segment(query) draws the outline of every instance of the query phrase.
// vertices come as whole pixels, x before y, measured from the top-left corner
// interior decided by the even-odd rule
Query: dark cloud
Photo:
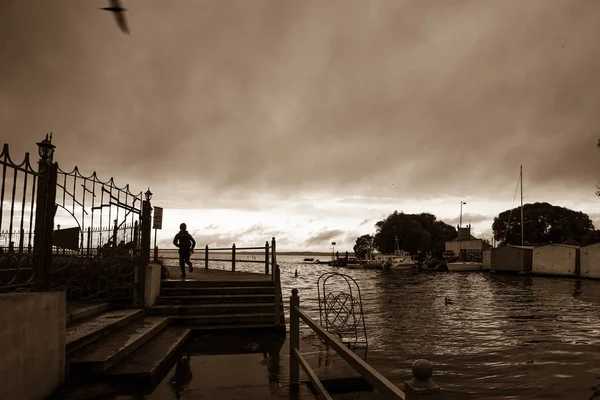
[[[140,190],[152,187],[156,198],[173,207],[238,207],[246,199],[250,208],[261,208],[260,193],[268,192],[295,201],[302,192],[325,192],[392,197],[465,195],[492,198],[512,192],[521,163],[525,167],[526,189],[531,195],[546,196],[595,190],[600,161],[596,144],[600,83],[597,77],[600,54],[597,50],[599,2],[586,0],[506,1],[498,2],[433,0],[425,2],[395,0],[374,2],[305,0],[300,2],[230,0],[226,2],[181,0],[174,4],[157,0],[128,0],[127,5],[131,36],[121,34],[111,16],[92,2],[52,0],[34,2],[3,0],[0,21],[0,141],[9,142],[16,153],[37,152],[34,143],[53,130],[59,163],[68,167],[75,165]]]
[[[325,230],[318,233],[314,235],[309,237],[305,242],[306,247],[317,246],[328,247],[332,241],[336,241],[333,239],[337,239],[341,236],[347,237],[347,233],[341,230],[337,229],[331,230]]]

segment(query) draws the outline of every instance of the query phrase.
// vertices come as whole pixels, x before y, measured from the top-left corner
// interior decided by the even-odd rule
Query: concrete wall
[[[484,250],[483,253],[483,269],[486,270],[490,270],[492,266],[492,251],[491,249],[489,250]]]
[[[505,246],[492,249],[491,262],[491,269],[500,272],[528,272],[532,270],[532,263],[533,253],[531,248],[516,246]]]
[[[599,243],[588,246],[582,247],[580,251],[581,253],[581,258],[580,262],[581,268],[581,276],[589,278],[600,278],[600,243]]]
[[[579,272],[579,248],[575,246],[571,246],[559,244],[553,244],[537,247],[533,251],[532,273],[543,274],[567,276],[576,276]]]
[[[49,396],[64,382],[65,376],[66,301],[64,292],[51,292],[47,293],[12,293],[0,294],[0,313],[3,322],[0,326],[0,344],[2,351],[0,357],[0,399],[42,400]]]
[[[156,302],[156,298],[160,295],[161,275],[161,266],[158,264],[151,264],[146,267],[146,277],[144,299],[144,303],[145,307],[152,307]]]

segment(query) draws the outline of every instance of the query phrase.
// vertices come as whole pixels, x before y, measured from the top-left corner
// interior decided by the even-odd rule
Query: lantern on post
[[[38,146],[38,152],[41,159],[46,163],[50,163],[52,162],[54,150],[56,146],[51,143],[52,137],[52,133],[50,133],[50,137],[47,133],[46,138],[40,142],[36,143]]]
[[[149,187],[146,193],[145,191],[145,197],[148,202],[151,200],[153,194],[150,190]]]

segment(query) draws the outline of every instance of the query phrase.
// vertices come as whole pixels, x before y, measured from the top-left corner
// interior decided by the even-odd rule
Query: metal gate
[[[0,261],[0,292],[24,288],[39,290],[57,290],[66,291],[68,300],[135,300],[138,304],[142,299],[145,266],[149,262],[150,244],[150,215],[149,190],[144,200],[142,193],[133,194],[127,185],[119,188],[112,178],[103,182],[94,171],[89,177],[82,175],[77,166],[68,172],[61,169],[53,160],[54,147],[51,143],[52,136],[38,143],[40,158],[37,172],[30,167],[28,153],[23,164],[17,165],[9,157],[7,144],[1,155],[3,166],[2,189],[0,195],[4,199],[5,187],[12,187],[11,207],[6,207],[3,200],[1,209],[10,210],[10,216],[4,225],[0,209],[0,229],[9,224],[6,248],[0,240],[0,248],[3,252]],[[12,244],[14,222],[20,225],[18,251]],[[19,186],[18,171],[24,174],[21,202],[15,201]],[[13,170],[13,179],[6,179],[7,170]],[[14,210],[21,210],[21,218],[15,218]],[[23,217],[29,207],[29,218]],[[25,202],[31,195],[31,205]],[[27,187],[30,179],[33,187]],[[29,230],[24,229],[29,222]],[[31,241],[33,231],[33,247]]]

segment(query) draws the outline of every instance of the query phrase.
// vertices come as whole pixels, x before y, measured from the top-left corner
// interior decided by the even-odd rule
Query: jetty
[[[39,157],[35,169],[27,152],[19,163],[9,155],[9,144],[4,144],[0,157],[3,170],[0,195],[0,314],[6,322],[0,330],[0,341],[7,344],[0,359],[0,369],[4,372],[1,399],[88,399],[130,395],[139,397],[150,394],[174,371],[168,387],[178,395],[191,382],[191,354],[216,355],[202,368],[203,398],[307,398],[331,398],[331,376],[314,364],[300,346],[300,321],[307,325],[326,346],[340,356],[358,375],[350,378],[365,382],[386,398],[415,400],[444,394],[431,378],[434,367],[427,360],[416,360],[413,365],[413,379],[404,383],[404,392],[372,368],[337,337],[307,315],[300,306],[298,290],[294,289],[289,298],[282,293],[275,237],[255,247],[210,248],[206,244],[187,279],[172,279],[180,273],[164,259],[177,258],[175,254],[151,248],[152,229],[162,229],[162,208],[152,206],[152,191],[133,193],[128,185],[117,185],[114,179],[103,180],[94,172],[85,176],[78,167],[62,169],[54,159],[55,148],[51,134],[37,144]],[[241,353],[263,352],[264,361],[244,364]],[[69,226],[54,223],[58,212],[72,221]],[[280,360],[288,364],[286,378],[280,380]],[[215,337],[234,337],[218,346]],[[264,368],[268,368],[274,380],[264,380]],[[243,370],[232,372],[232,363],[245,366]],[[285,306],[289,313],[289,332],[286,328]],[[248,264],[255,264],[250,271],[244,267]]]

